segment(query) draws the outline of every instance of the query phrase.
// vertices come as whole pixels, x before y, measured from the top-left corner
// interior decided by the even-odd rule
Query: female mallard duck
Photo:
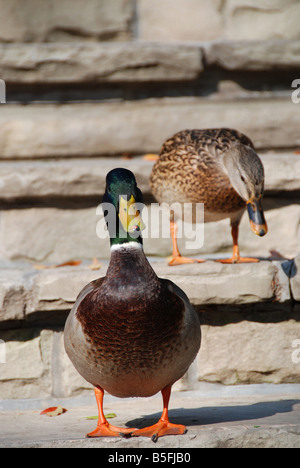
[[[151,437],[155,442],[159,436],[171,434],[181,434],[185,432],[185,426],[170,423],[168,417],[168,405],[172,384],[183,376],[196,356],[200,346],[200,328],[198,318],[187,297],[182,290],[170,281],[158,278],[145,256],[142,245],[141,231],[143,227],[141,217],[136,204],[142,202],[142,193],[138,188],[133,174],[125,169],[114,169],[107,175],[103,206],[110,237],[111,249],[111,257],[106,276],[90,283],[81,291],[67,320],[64,335],[66,352],[79,373],[94,386],[99,413],[97,428],[86,436],[93,437],[126,435]],[[157,424],[143,429],[118,428],[109,424],[105,418],[103,410],[103,397],[104,391],[118,397],[149,397],[161,391],[163,398],[163,413]]]
[[[248,262],[258,261],[257,259],[240,257],[238,242],[238,229],[243,212],[247,206],[252,232],[260,236],[267,234],[267,225],[265,220],[261,202],[264,188],[264,171],[262,163],[255,151],[251,140],[246,136],[234,130],[222,128],[223,129],[191,130],[180,131],[164,143],[157,161],[153,168],[150,180],[151,188],[156,200],[170,204],[177,202],[182,203],[204,203],[204,222],[213,222],[229,217],[231,222],[233,245],[233,254],[230,259],[220,260],[227,263]],[[173,244],[173,253],[170,265],[195,262],[195,260],[181,256],[178,249],[176,236],[177,228],[176,224],[179,214],[174,211],[171,215],[170,225]]]

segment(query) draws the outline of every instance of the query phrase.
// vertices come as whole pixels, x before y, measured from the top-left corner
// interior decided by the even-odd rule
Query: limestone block
[[[45,330],[40,333],[38,330],[30,329],[22,329],[24,330],[1,331],[1,339],[5,342],[6,356],[6,363],[0,363],[0,380],[1,384],[0,393],[0,398],[39,398],[51,395],[52,386],[51,379],[50,363],[52,331]]]
[[[300,40],[271,40],[263,41],[259,40],[247,41],[226,41],[216,41],[206,44],[204,50],[206,64],[211,66],[214,65],[230,70],[272,70],[280,68],[295,68],[299,67],[300,59]]]
[[[63,199],[92,197],[101,201],[105,188],[105,182],[107,173],[114,168],[121,166],[127,168],[133,172],[144,195],[150,195],[149,179],[154,162],[145,160],[142,156],[130,159],[109,157],[111,158],[90,158],[53,160],[17,161],[2,161],[0,167],[0,200],[11,201],[30,199],[43,200],[50,198]],[[300,155],[291,153],[282,153],[269,152],[260,154],[265,170],[265,194],[282,192],[282,196],[286,196],[291,192],[300,190]]]
[[[147,0],[138,0],[138,35],[139,39],[151,41],[207,41],[215,39],[221,35],[222,31],[222,21],[221,10],[222,2],[218,0],[153,0],[150,2]]]
[[[23,272],[15,269],[0,269],[0,306],[1,320],[23,320],[24,316],[25,303],[26,299],[26,294],[23,277]]]
[[[187,128],[204,128],[224,126],[237,129],[247,134],[254,142],[257,150],[277,148],[294,148],[300,145],[299,131],[300,115],[298,106],[288,99],[284,98],[228,100],[208,100],[200,98],[187,98],[168,98],[108,103],[91,103],[56,105],[49,104],[45,105],[37,104],[30,106],[9,105],[1,107],[0,124],[0,151],[1,159],[68,157],[110,155],[122,154],[126,152],[133,154],[143,154],[147,152],[158,152],[163,142],[177,131]]]
[[[124,167],[134,172],[136,178],[139,186],[145,195],[150,193],[149,179],[153,163],[142,158],[127,159],[113,158],[90,158],[59,160],[13,161],[4,161],[1,163],[0,178],[0,199],[7,201],[12,200],[39,199],[44,200],[48,198],[64,199],[92,197],[97,198],[101,202],[103,194],[105,190],[106,176],[109,171],[117,167]]]
[[[11,1],[1,0],[0,5],[1,14],[0,23],[0,42],[55,42],[60,41],[65,42],[118,39],[119,40],[131,38],[131,23],[134,13],[132,0],[116,0],[108,2],[104,0],[91,0],[87,2],[80,0],[47,0],[42,3],[37,0],[9,0]]]
[[[65,267],[51,270],[47,270],[31,273],[34,277],[31,283],[31,286],[28,291],[27,297],[26,316],[37,311],[44,311],[63,310],[70,309],[75,301],[77,296],[86,284],[98,278],[100,274],[100,270],[91,270],[87,267]]]
[[[294,351],[292,344],[294,340],[299,339],[300,333],[300,323],[293,320],[286,320],[285,322],[275,323],[263,323],[243,321],[238,323],[219,326],[202,326],[202,345],[197,359],[199,380],[211,382],[219,382],[227,385],[257,383],[272,383],[276,384],[289,382],[300,383],[299,364],[293,362],[292,356]]]
[[[188,296],[190,300],[194,305],[207,304],[233,304],[252,303],[270,300],[274,295],[272,283],[275,273],[275,267],[269,262],[233,265],[226,265],[215,262],[208,262],[201,264],[194,265],[195,268],[187,268],[183,266],[179,269],[168,267],[169,266],[155,268],[158,275],[170,279],[183,289]]]
[[[1,215],[0,244],[0,259],[12,261],[29,261],[35,263],[58,264],[72,260],[87,260],[91,261],[93,257],[108,259],[110,255],[108,234],[104,229],[103,215],[95,208],[77,209],[63,209],[46,207],[2,211]],[[296,204],[268,210],[265,214],[269,230],[265,237],[258,237],[251,230],[247,213],[243,217],[240,225],[239,236],[239,247],[242,255],[268,258],[272,255],[271,251],[276,251],[284,257],[291,259],[299,253],[300,237],[299,225],[300,221],[300,207]],[[222,221],[204,224],[204,243],[196,243],[201,225],[197,229],[197,237],[195,227],[184,225],[183,236],[177,240],[182,255],[202,255],[213,258],[218,255],[230,255],[232,251],[232,239],[228,218]],[[146,254],[151,256],[164,257],[171,255],[172,246],[169,231],[161,237],[159,228],[150,222],[147,230],[150,237],[144,236],[144,246]],[[18,296],[20,306],[16,309],[11,308],[11,313],[22,316],[22,286],[20,285]],[[3,283],[3,297],[9,300],[9,286],[6,279]],[[195,246],[191,249],[188,242],[192,242]]]
[[[96,208],[73,210],[62,210],[54,208],[30,208],[20,211],[10,210],[4,213],[2,218],[1,229],[4,243],[1,246],[1,253],[4,258],[8,258],[12,260],[17,260],[26,259],[33,262],[39,261],[40,262],[47,261],[59,263],[72,260],[84,258],[92,258],[101,252],[101,245],[96,233],[96,228],[99,217],[96,213]]]
[[[159,43],[119,42],[117,43],[85,44],[80,43],[70,44],[63,43],[55,44],[20,44],[0,45],[0,76],[7,83],[40,83],[44,84],[63,83],[106,83],[127,82],[180,81],[196,79],[203,69],[202,60],[202,52],[199,46],[186,45],[182,44],[177,46]]]
[[[207,304],[232,304],[253,303],[275,299],[281,301],[289,300],[289,296],[274,296],[278,292],[286,292],[287,284],[287,278],[281,276],[277,277],[279,266],[269,261],[265,261],[258,264],[225,265],[210,261],[200,264],[188,265],[177,268],[170,268],[166,262],[150,257],[149,259],[155,271],[159,277],[170,279],[180,286],[186,293],[194,305]],[[109,261],[102,261],[100,270],[92,271],[85,265],[74,267],[67,267],[56,269],[52,271],[37,271],[27,295],[27,301],[25,313],[26,317],[37,311],[60,310],[66,310],[70,309],[79,293],[84,286],[95,279],[105,276]],[[277,289],[273,286],[276,280]]]
[[[300,188],[300,155],[295,153],[287,154],[269,152],[264,154],[260,154],[260,157],[263,163],[265,172],[265,192],[273,192],[298,191]]]
[[[298,0],[277,0],[273,1],[265,0],[228,0],[223,11],[224,29],[224,37],[237,40],[263,40],[275,38],[292,39],[300,38],[300,32],[298,20],[300,12],[300,6]]]

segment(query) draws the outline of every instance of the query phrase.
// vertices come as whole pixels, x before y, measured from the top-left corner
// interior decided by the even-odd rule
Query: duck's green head
[[[134,174],[129,170],[122,168],[116,168],[108,173],[106,179],[106,187],[103,199],[103,208],[106,222],[110,237],[111,245],[121,244],[131,242],[135,242],[142,243],[141,231],[145,228],[141,216],[141,211],[143,207],[143,194],[137,186],[136,180]]]

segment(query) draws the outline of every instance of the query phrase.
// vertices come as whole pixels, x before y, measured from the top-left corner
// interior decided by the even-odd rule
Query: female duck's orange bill
[[[250,223],[251,228],[254,233],[259,236],[263,236],[268,233],[268,229],[267,224],[265,219],[261,201],[261,198],[256,198],[252,197],[254,198],[249,199],[247,203],[247,207]]]

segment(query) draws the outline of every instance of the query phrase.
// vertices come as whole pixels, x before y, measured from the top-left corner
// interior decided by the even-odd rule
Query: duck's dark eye
[[[245,182],[245,179],[242,175],[241,178],[242,182]]]

